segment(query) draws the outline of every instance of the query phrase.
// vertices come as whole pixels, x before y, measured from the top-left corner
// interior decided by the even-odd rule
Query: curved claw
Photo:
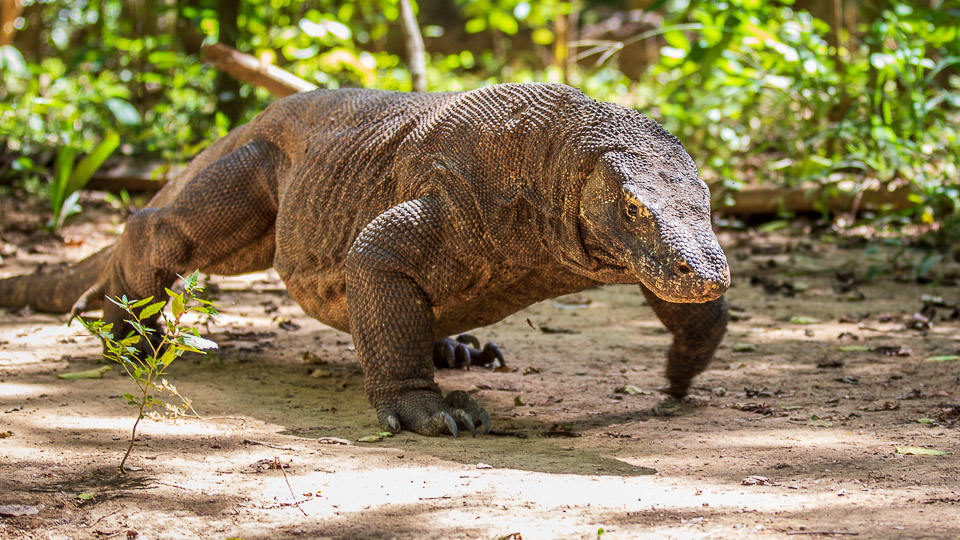
[[[397,433],[401,431],[401,426],[400,421],[397,415],[392,412],[385,417],[385,421],[387,429],[392,432]]]
[[[472,364],[472,350],[462,343],[457,345],[455,350],[456,360],[456,366],[462,368],[469,369]]]
[[[491,427],[491,419],[489,414],[484,410],[480,410],[480,421],[483,427],[482,434],[489,434]]]
[[[449,340],[441,340],[434,343],[433,359],[435,367],[454,369],[457,367],[457,355],[453,343]]]
[[[495,368],[505,365],[504,355],[495,343],[486,343],[481,350],[479,341],[473,336],[468,334],[464,334],[453,338],[446,338],[435,342],[433,349],[433,363],[435,368],[450,369],[469,369],[473,366],[481,366]]]
[[[441,357],[446,361],[447,365],[450,369],[455,369],[458,365],[458,361],[456,352],[453,346],[449,342],[445,342],[441,352]]]
[[[468,414],[464,411],[459,409],[455,411],[455,413],[457,420],[468,428],[474,438],[476,437],[477,432],[475,424]]]
[[[99,282],[86,290],[81,296],[73,305],[70,312],[70,320],[72,320],[88,310],[88,307],[93,307],[100,304],[101,297],[106,289],[106,282]]]
[[[476,349],[480,349],[481,345],[480,341],[474,336],[470,334],[462,334],[456,337],[456,341],[463,344],[471,345]]]
[[[450,414],[446,412],[442,412],[441,415],[443,421],[448,430],[454,438],[459,438],[459,430],[456,423],[453,418]]]
[[[493,343],[487,343],[482,350],[483,365],[493,364],[495,360],[499,362],[499,366],[493,366],[496,367],[504,366],[505,362],[504,355],[498,346]]]

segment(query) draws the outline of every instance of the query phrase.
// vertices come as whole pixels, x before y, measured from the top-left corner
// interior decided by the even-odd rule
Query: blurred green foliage
[[[505,81],[567,82],[596,98],[635,107],[658,119],[680,138],[701,167],[704,178],[735,190],[745,183],[766,182],[788,186],[814,184],[847,191],[870,185],[913,186],[915,208],[880,219],[932,223],[960,213],[960,113],[960,6],[946,0],[887,0],[761,1],[633,0],[630,10],[611,0],[439,0],[417,7],[428,54],[428,85],[431,91],[463,90]],[[54,157],[65,147],[87,154],[111,131],[121,136],[118,154],[170,161],[184,161],[229,129],[231,122],[218,108],[216,73],[204,64],[190,36],[216,42],[222,25],[222,0],[25,0],[15,41],[0,50],[0,181],[38,184],[54,177]],[[326,88],[353,86],[409,91],[411,84],[400,33],[398,0],[333,1],[247,0],[240,4],[236,48]],[[246,121],[272,100],[265,90],[244,84],[239,89]],[[613,20],[621,21],[588,40],[576,37]],[[837,7],[845,14],[841,22],[828,20],[822,6]],[[628,53],[639,48],[652,52],[639,67]]]
[[[833,183],[851,179],[857,186],[867,182],[895,185],[905,182],[915,185],[920,219],[931,221],[934,209],[951,214],[958,212],[957,188],[960,126],[957,122],[960,103],[960,80],[955,73],[942,82],[938,77],[960,62],[960,5],[952,9],[926,9],[893,2],[873,19],[859,22],[856,36],[842,35],[839,48],[829,45],[830,25],[785,3],[732,0],[726,3],[689,3],[671,23],[684,30],[665,31],[660,61],[649,73],[650,98],[646,105],[658,108],[661,119],[692,149],[714,178],[735,187],[754,180],[793,185],[803,182]]]

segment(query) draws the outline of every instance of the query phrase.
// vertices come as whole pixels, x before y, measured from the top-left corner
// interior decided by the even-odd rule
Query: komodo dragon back
[[[595,102],[573,87],[544,84],[503,84],[463,93],[413,94],[356,89],[310,92],[278,100],[252,121],[209,147],[140,211],[131,215],[118,242],[69,268],[64,275],[21,276],[0,280],[0,306],[31,305],[35,310],[77,313],[103,306],[105,321],[124,327],[122,310],[102,301],[104,296],[159,297],[177,276],[198,268],[210,274],[234,274],[276,268],[292,296],[309,316],[352,335],[365,379],[365,390],[383,429],[437,435],[490,430],[490,416],[471,395],[457,390],[444,395],[433,379],[434,367],[465,367],[503,357],[497,347],[446,337],[495,322],[535,302],[607,283],[636,284],[674,339],[667,353],[667,394],[684,397],[694,377],[707,367],[725,332],[729,313],[723,295],[730,283],[729,267],[711,226],[709,192],[680,142],[653,120],[618,105]]]

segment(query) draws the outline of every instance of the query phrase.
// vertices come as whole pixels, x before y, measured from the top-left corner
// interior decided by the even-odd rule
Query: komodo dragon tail
[[[87,300],[90,304],[85,304],[84,309],[97,309],[102,295],[93,290],[97,285],[102,271],[106,266],[114,250],[114,246],[109,246],[83,260],[60,271],[52,271],[47,273],[16,276],[0,280],[0,307],[20,307],[27,306],[36,311],[55,313],[65,313],[70,311],[76,303]]]

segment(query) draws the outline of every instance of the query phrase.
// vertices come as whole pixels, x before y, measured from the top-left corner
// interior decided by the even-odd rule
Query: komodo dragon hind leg
[[[456,390],[444,397],[433,378],[434,314],[431,299],[443,294],[445,285],[452,287],[452,282],[439,283],[435,276],[451,276],[444,257],[446,241],[451,241],[444,225],[448,217],[443,204],[430,197],[399,204],[374,219],[358,235],[346,258],[346,292],[351,331],[365,378],[365,390],[383,428],[395,432],[405,428],[424,435],[436,436],[447,433],[458,437],[461,428],[475,434],[479,424],[482,432],[489,432],[490,417],[470,395]],[[433,273],[424,278],[425,271]]]
[[[224,156],[201,171],[166,205],[141,210],[130,217],[112,258],[104,282],[90,289],[94,293],[114,297],[125,295],[130,299],[165,298],[165,287],[170,287],[177,278],[199,268],[203,272],[231,275],[261,270],[271,267],[275,245],[274,226],[277,210],[275,177],[284,157],[273,144],[253,141]],[[122,337],[129,328],[123,321],[130,316],[111,302],[104,302],[104,321],[115,325],[114,334]],[[156,328],[156,318],[146,322]]]
[[[664,325],[673,335],[673,342],[668,352],[667,359],[666,375],[670,384],[663,392],[679,399],[686,396],[693,378],[704,370],[712,359],[725,333],[729,317],[727,303],[724,297],[705,303],[673,303],[662,300],[648,289],[640,285],[644,295],[658,317]]]
[[[433,351],[433,363],[436,368],[461,369],[468,369],[473,366],[488,366],[493,368],[500,367],[505,365],[504,357],[499,347],[493,343],[486,343],[482,348],[478,339],[471,334],[463,334],[453,338],[447,338],[434,342]]]

